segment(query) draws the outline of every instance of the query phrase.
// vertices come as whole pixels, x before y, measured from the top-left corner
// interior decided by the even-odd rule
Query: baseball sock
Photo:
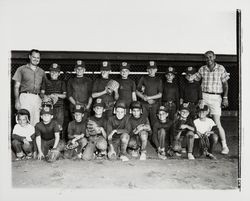
[[[227,147],[227,145],[226,140],[223,140],[221,141],[223,149],[225,147]]]

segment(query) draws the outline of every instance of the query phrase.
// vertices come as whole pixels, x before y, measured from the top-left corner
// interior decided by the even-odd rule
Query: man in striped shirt
[[[196,74],[194,74],[193,78],[198,81],[202,80],[201,86],[203,95],[203,104],[205,104],[209,106],[210,112],[219,130],[219,134],[221,139],[222,145],[222,149],[221,153],[223,154],[227,154],[230,152],[229,151],[226,140],[225,132],[221,124],[220,118],[221,114],[221,106],[226,107],[228,106],[228,84],[227,80],[229,79],[229,76],[225,69],[222,65],[218,64],[215,62],[216,56],[213,51],[207,51],[205,54],[206,65],[202,66]]]

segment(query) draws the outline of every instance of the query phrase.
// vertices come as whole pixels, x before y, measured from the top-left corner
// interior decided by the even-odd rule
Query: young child
[[[202,100],[202,92],[201,88],[200,83],[193,80],[192,77],[196,72],[196,69],[192,67],[187,67],[185,72],[182,74],[185,75],[185,80],[183,84],[181,85],[180,90],[180,104],[187,103],[189,104],[190,112],[190,118],[195,119],[196,117],[196,113],[197,107],[201,104]]]
[[[85,74],[86,68],[85,62],[78,60],[76,65],[74,69],[76,73],[76,77],[72,78],[68,81],[67,88],[67,92],[70,103],[70,109],[72,117],[73,120],[74,118],[74,110],[76,105],[80,105],[80,106],[85,108],[85,113],[84,118],[87,118],[89,114],[90,108],[92,103],[92,99],[91,95],[92,91],[92,80],[83,75]]]
[[[121,77],[119,80],[118,78],[119,88],[118,92],[119,96],[119,100],[121,100],[125,102],[126,103],[127,111],[128,112],[129,112],[129,108],[132,101],[136,101],[137,100],[136,93],[136,85],[134,81],[129,78],[128,77],[130,73],[130,65],[126,62],[122,62],[121,66],[120,67],[120,73]]]
[[[55,102],[53,102],[53,117],[58,123],[60,127],[60,130],[62,130],[64,119],[64,104],[63,99],[67,98],[66,97],[66,85],[64,81],[60,80],[58,80],[58,76],[59,78],[61,68],[59,67],[61,66],[56,63],[53,63],[50,67],[50,79],[44,79],[44,82],[42,83],[41,90],[41,97],[47,96],[52,98],[52,100],[58,100]]]
[[[16,123],[17,123],[14,127],[12,134],[12,145],[17,157],[16,160],[27,158],[27,159],[31,158],[34,150],[34,137],[35,131],[34,127],[30,124],[30,114],[28,110],[24,109],[20,109],[17,113],[16,118]],[[35,156],[37,154],[34,154],[34,158]]]
[[[171,129],[171,145],[177,156],[181,156],[179,155],[182,150],[182,146],[180,145],[184,142],[182,141],[186,142],[187,151],[187,155],[188,159],[195,159],[193,155],[194,138],[195,128],[193,121],[190,117],[189,119],[190,110],[188,104],[183,104],[181,107],[178,115],[174,121],[172,126]],[[186,151],[183,150],[185,153]]]
[[[170,146],[170,131],[169,131],[172,124],[172,121],[168,118],[169,114],[169,109],[165,106],[160,106],[158,109],[157,115],[158,117],[158,121],[156,121],[153,127],[153,141],[157,149],[159,159],[165,160],[167,158],[166,155],[165,148]]]
[[[173,67],[168,67],[165,74],[166,80],[163,86],[162,104],[168,108],[169,108],[169,118],[174,121],[174,117],[176,113],[179,108],[179,90],[175,80],[176,76],[177,73]]]
[[[108,119],[107,126],[108,143],[109,145],[108,157],[112,160],[117,158],[118,155],[122,161],[128,161],[129,159],[127,152],[127,148],[129,140],[129,134],[131,131],[131,126],[129,122],[129,117],[126,113],[126,105],[125,103],[121,101],[117,101],[115,105],[114,112],[114,116],[113,116]]]
[[[64,154],[65,158],[73,158],[78,157],[76,158],[80,159],[82,158],[82,154],[83,148],[87,145],[86,132],[86,119],[84,119],[84,116],[85,108],[80,105],[76,105],[74,109],[74,120],[69,123],[68,128],[68,138],[69,140],[67,144],[69,144],[68,145],[77,143],[79,146],[77,148],[72,150],[73,149],[66,150]]]
[[[160,78],[156,77],[157,67],[155,62],[154,61],[150,61],[148,66],[147,67],[148,76],[143,76],[139,81],[136,92],[137,96],[139,96],[142,100],[144,115],[148,117],[152,126],[154,123],[157,119],[156,115],[157,109],[159,106],[160,101],[162,96],[162,81]]]
[[[196,129],[195,139],[199,139],[200,143],[199,142],[200,146],[199,147],[203,154],[211,159],[216,159],[216,157],[212,154],[214,149],[214,145],[218,142],[218,129],[215,123],[212,119],[207,117],[208,113],[209,115],[209,110],[207,105],[204,105],[204,107],[199,109],[198,114],[199,118],[195,119],[194,122]]]
[[[107,87],[108,82],[112,79],[109,78],[109,75],[111,71],[111,66],[109,62],[105,61],[103,61],[100,70],[101,74],[101,78],[97,79],[94,83],[92,92],[92,96],[95,100],[95,98],[101,98],[104,102],[105,106],[104,110],[105,108],[104,116],[107,118],[113,116],[114,105],[116,100],[118,100],[119,96],[118,91],[119,90],[111,92]]]
[[[46,156],[47,156],[48,152],[51,151],[55,153],[55,160],[59,158],[60,154],[60,152],[64,150],[64,147],[65,143],[61,140],[60,139],[60,127],[58,123],[53,118],[53,111],[50,107],[46,107],[41,110],[41,117],[42,121],[36,124],[35,128],[36,142],[37,147],[38,151],[38,159],[40,160]]]
[[[133,101],[130,106],[132,115],[131,115],[129,119],[131,127],[130,139],[128,144],[128,148],[130,148],[134,151],[132,151],[132,156],[136,157],[138,156],[138,152],[140,149],[140,160],[146,160],[146,149],[148,137],[152,132],[148,118],[142,115],[142,108],[143,110],[141,103],[138,101]]]
[[[107,152],[107,140],[106,142],[107,137],[106,130],[107,126],[107,122],[106,118],[103,117],[104,107],[104,103],[102,99],[98,98],[97,98],[94,103],[93,108],[95,115],[88,118],[86,136],[88,136],[88,143],[83,153],[83,157],[82,158],[86,160],[90,160],[94,158],[94,153],[96,153],[97,158],[100,159],[106,158]]]

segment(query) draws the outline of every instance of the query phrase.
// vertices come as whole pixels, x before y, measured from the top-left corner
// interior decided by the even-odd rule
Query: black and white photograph
[[[244,116],[248,107],[243,103],[247,97],[246,49],[247,13],[245,1],[207,1],[130,1],[77,1],[39,1],[35,0],[11,1],[2,0],[0,9],[2,70],[5,75],[1,82],[3,94],[1,121],[2,138],[1,153],[1,200],[66,199],[109,200],[198,199],[208,200],[216,195],[217,199],[246,199],[245,195],[248,175],[246,165],[248,156],[247,117]]]

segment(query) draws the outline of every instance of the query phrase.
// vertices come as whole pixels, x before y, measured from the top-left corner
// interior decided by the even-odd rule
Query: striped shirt
[[[221,65],[216,63],[216,64],[213,70],[211,72],[210,70],[207,66],[207,65],[202,66],[199,70],[195,75],[195,80],[200,81],[198,80],[202,79],[201,88],[202,88],[202,92],[215,93],[222,93],[223,91],[223,83],[227,81],[229,79],[229,75],[226,71],[224,67],[224,66]]]

